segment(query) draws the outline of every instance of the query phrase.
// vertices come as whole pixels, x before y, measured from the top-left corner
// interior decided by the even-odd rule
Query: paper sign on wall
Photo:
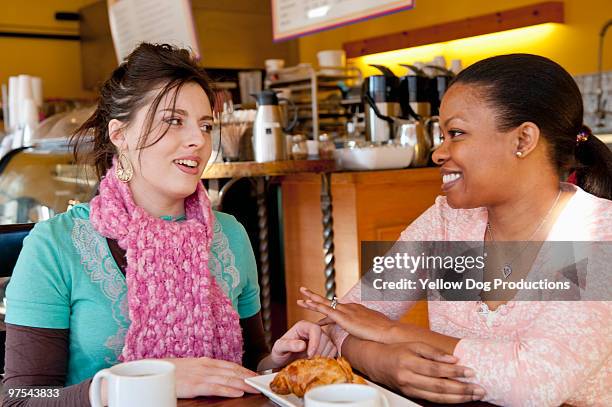
[[[165,43],[191,49],[193,53],[198,59],[200,55],[196,32],[189,0],[108,0],[108,9],[110,28],[118,61],[120,64],[140,42]]]
[[[414,7],[414,0],[272,0],[273,24],[274,41],[284,40],[319,31],[356,22],[362,20],[407,9]]]

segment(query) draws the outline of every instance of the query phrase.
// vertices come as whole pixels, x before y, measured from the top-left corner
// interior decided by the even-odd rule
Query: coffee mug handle
[[[101,382],[103,378],[108,380],[109,374],[109,369],[102,369],[96,373],[90,385],[89,394],[90,404],[91,402],[91,407],[104,407],[102,400],[101,389]]]

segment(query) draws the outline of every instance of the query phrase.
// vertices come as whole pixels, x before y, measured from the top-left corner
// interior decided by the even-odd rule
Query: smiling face
[[[140,138],[147,124],[147,116],[153,99],[160,89],[152,91],[150,97],[151,101],[138,110],[127,127],[121,127],[122,123],[109,123],[109,131],[111,139],[118,149],[127,155],[134,168],[134,176],[129,184],[135,200],[152,200],[166,206],[170,206],[194,193],[212,150],[212,111],[209,99],[203,89],[197,83],[189,82],[182,86],[176,97],[176,102],[173,107],[173,90],[163,96],[154,115],[151,130],[142,149],[139,149]]]
[[[433,161],[441,166],[443,181],[442,189],[446,194],[449,205],[454,208],[472,208],[493,205],[500,202],[513,193],[518,182],[517,175],[517,159],[514,153],[517,151],[518,137],[516,128],[505,133],[498,130],[497,110],[486,102],[484,96],[486,88],[458,83],[450,87],[443,99],[440,109],[440,123],[445,142],[433,153]]]

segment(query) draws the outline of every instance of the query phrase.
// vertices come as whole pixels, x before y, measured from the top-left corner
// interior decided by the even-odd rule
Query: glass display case
[[[0,224],[28,223],[47,219],[58,213],[64,212],[73,205],[79,202],[89,201],[96,188],[97,180],[93,167],[89,166],[76,164],[68,138],[38,140],[33,146],[13,150],[0,159]]]

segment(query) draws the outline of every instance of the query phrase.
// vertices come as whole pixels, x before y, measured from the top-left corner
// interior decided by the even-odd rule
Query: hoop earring
[[[518,151],[514,154],[519,158],[521,158],[523,156],[523,152],[519,151]]]
[[[116,177],[122,182],[126,183],[130,182],[133,177],[134,172],[131,163],[126,155],[122,151],[118,157],[115,172]]]

